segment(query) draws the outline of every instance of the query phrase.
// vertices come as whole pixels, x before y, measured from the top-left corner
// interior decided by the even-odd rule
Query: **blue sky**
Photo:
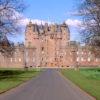
[[[67,20],[72,20],[71,22],[73,22],[72,25],[73,23],[74,25],[74,20],[78,20],[80,19],[76,16],[73,16],[69,14],[72,13],[76,12],[76,9],[81,0],[22,0],[24,1],[26,6],[27,6],[24,12],[23,11],[23,15],[27,18],[31,20],[34,19],[42,20],[47,21],[58,23],[61,23]],[[76,29],[76,27],[70,26],[69,25],[71,34],[71,40],[79,40],[79,35]],[[19,41],[23,41],[24,39],[23,37],[19,37]],[[70,23],[70,21],[68,22]]]
[[[24,0],[27,5],[27,8],[24,13],[25,16],[32,19],[36,19],[47,20],[60,23],[65,20],[71,17],[66,13],[72,12],[70,11],[74,11],[76,4],[76,0]]]

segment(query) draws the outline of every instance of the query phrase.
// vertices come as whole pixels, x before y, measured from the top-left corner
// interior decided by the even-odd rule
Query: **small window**
[[[50,39],[53,39],[55,37],[52,35],[51,34]]]
[[[88,62],[92,61],[90,60],[92,59],[88,58]]]
[[[10,61],[12,62],[13,60],[11,57]]]
[[[19,58],[19,62],[21,62],[21,58]]]
[[[43,62],[43,57],[42,60]]]
[[[79,57],[77,57],[77,61],[79,61]]]
[[[99,61],[97,57],[95,60],[97,63]]]
[[[31,42],[28,42],[28,46],[30,47],[31,46]]]
[[[77,56],[79,54],[78,50],[77,52]]]
[[[44,48],[44,47],[41,48],[43,52]]]
[[[55,58],[55,61],[57,61],[57,58]]]
[[[44,51],[42,51],[42,54],[44,54]]]
[[[85,61],[85,57],[84,59],[82,56],[81,61]]]

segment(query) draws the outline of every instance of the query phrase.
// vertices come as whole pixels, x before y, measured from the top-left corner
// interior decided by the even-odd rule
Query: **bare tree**
[[[83,27],[81,31],[81,34],[84,42],[91,46],[91,50],[95,53],[96,57],[97,55],[100,56],[100,0],[84,0],[80,6],[79,9],[79,14],[82,16],[83,20],[83,25],[82,25]]]
[[[7,47],[13,47],[8,43],[10,45],[6,45],[7,48],[6,49],[3,43],[5,38],[7,39],[6,36],[9,32],[9,34],[18,33],[20,29],[20,25],[19,27],[18,22],[21,18],[21,16],[19,16],[20,14],[23,10],[25,6],[24,5],[22,1],[23,0],[0,0],[0,50],[1,52],[3,48],[3,51],[7,49],[9,48]],[[10,41],[5,41],[8,42]]]

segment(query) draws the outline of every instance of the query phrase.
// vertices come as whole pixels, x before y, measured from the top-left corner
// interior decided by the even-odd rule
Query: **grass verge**
[[[39,74],[40,70],[34,69],[28,71],[16,69],[11,69],[13,70],[9,69],[11,70],[5,69],[7,70],[1,69],[0,70],[0,93],[6,92],[6,91],[15,87],[28,80],[34,77]]]
[[[86,91],[88,93],[96,98],[96,100],[100,100],[100,68],[94,68],[90,69],[81,69],[78,71],[72,70],[74,69],[61,70],[61,73],[70,80],[77,85],[82,89]]]

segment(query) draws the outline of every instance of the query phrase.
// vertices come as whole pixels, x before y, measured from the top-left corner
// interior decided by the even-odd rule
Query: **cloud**
[[[77,28],[81,26],[82,23],[83,22],[77,19],[68,19],[64,22],[67,24],[72,27],[77,27]]]
[[[33,24],[41,25],[42,23],[44,25],[46,23],[51,24],[55,24],[52,22],[47,21],[36,19],[31,19],[22,17],[24,18],[20,20],[19,23],[20,25],[25,26],[31,21]]]
[[[34,24],[40,25],[43,24],[44,25],[46,23],[51,24],[55,24],[52,22],[47,21],[36,19],[31,19],[26,17],[21,13],[14,11],[14,15],[10,18],[13,19],[17,19],[16,22],[16,24],[22,26],[26,26],[30,21]]]
[[[44,21],[46,20],[33,19],[26,18],[24,15],[17,13],[15,14],[20,17],[20,21],[19,19],[18,24],[22,26],[26,26],[30,21],[35,24],[41,25],[42,23],[44,25],[46,23],[50,24],[54,24],[54,22]],[[72,27],[76,27],[77,28],[81,26],[82,26],[82,21],[77,19],[68,19],[64,22],[67,24]]]

